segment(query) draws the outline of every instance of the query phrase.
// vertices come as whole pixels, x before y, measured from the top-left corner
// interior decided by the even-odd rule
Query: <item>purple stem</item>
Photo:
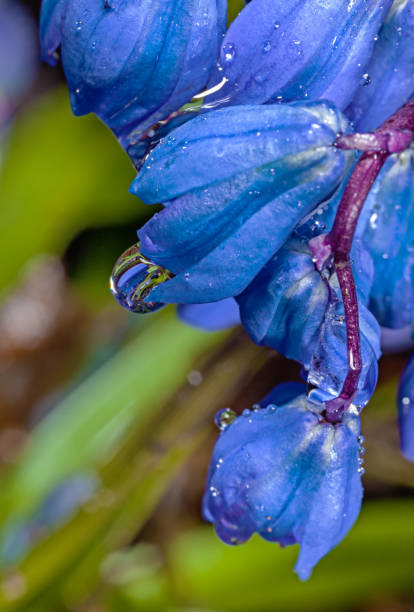
[[[414,98],[392,115],[372,136],[352,135],[365,144],[369,139],[373,142],[381,143],[382,149],[363,153],[354,170],[346,186],[343,196],[339,205],[331,232],[320,242],[325,248],[330,247],[343,299],[345,315],[347,341],[348,371],[340,394],[337,398],[326,402],[325,416],[328,421],[335,423],[339,421],[357,393],[359,380],[362,369],[362,361],[359,322],[359,314],[356,289],[350,261],[350,253],[359,217],[364,203],[374,182],[387,158],[391,153],[404,150],[412,140],[414,125]],[[338,139],[339,143],[345,141],[346,136]]]

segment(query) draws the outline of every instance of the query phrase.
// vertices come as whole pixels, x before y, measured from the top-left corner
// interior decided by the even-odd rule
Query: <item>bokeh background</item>
[[[127,192],[135,171],[113,137],[95,117],[73,118],[62,72],[39,64],[36,31],[40,0],[23,2],[32,21],[18,38],[0,46],[0,122],[4,108],[1,76],[12,64],[14,50],[24,50],[27,75],[0,130],[0,611],[56,612],[273,612],[306,611],[414,612],[414,467],[399,455],[395,414],[396,383],[407,354],[382,357],[380,385],[362,420],[366,448],[365,503],[359,521],[343,543],[318,565],[310,581],[301,584],[292,571],[298,547],[283,549],[255,538],[241,548],[225,547],[201,518],[200,505],[210,453],[217,434],[212,420],[216,411],[229,405],[238,412],[256,402],[279,381],[299,380],[299,367],[270,351],[256,347],[240,329],[210,335],[180,324],[172,307],[145,317],[127,315],[115,302],[108,291],[108,276],[118,255],[137,240],[135,231],[153,211]],[[244,3],[240,0],[230,0],[230,12],[233,17]],[[18,35],[0,26],[0,37]],[[2,0],[1,10],[17,0]]]

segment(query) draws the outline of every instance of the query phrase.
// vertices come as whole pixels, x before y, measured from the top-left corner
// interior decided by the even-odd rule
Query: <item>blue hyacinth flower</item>
[[[286,356],[299,361],[307,372],[308,382],[317,388],[311,393],[312,400],[321,402],[337,396],[341,390],[348,371],[348,359],[344,307],[337,277],[333,271],[324,270],[322,275],[316,268],[306,240],[296,238],[291,240],[276,254],[244,292],[237,297],[242,324],[256,343],[269,346]],[[375,319],[366,307],[373,274],[372,264],[366,252],[361,253],[360,244],[356,243],[353,250],[353,268],[358,290],[363,367],[359,384],[359,392],[353,402],[363,407],[371,397],[376,385],[378,368],[377,361],[380,355],[380,329]]]
[[[307,579],[318,561],[342,540],[358,516],[362,498],[359,433],[359,417],[355,408],[351,408],[335,426],[326,422],[302,393],[285,403],[251,411],[247,410],[230,425],[224,425],[214,450],[203,501],[204,518],[213,523],[219,537],[228,544],[244,543],[255,531],[267,540],[286,545],[299,543],[301,548],[295,570],[301,579]],[[280,399],[289,395],[284,384]],[[277,388],[273,395],[277,398]]]
[[[392,10],[381,30],[370,61],[366,69],[367,81],[359,87],[347,113],[355,124],[356,130],[365,132],[376,128],[414,95],[414,0],[404,0],[400,2],[395,2]]]
[[[364,74],[374,46],[375,38],[392,4],[392,0],[326,0],[319,2],[312,0],[252,0],[230,26],[222,45],[219,65],[212,78],[212,84],[224,75],[229,81],[212,99],[228,104],[259,104],[275,101],[287,102],[305,99],[330,99],[341,109],[347,108]]]
[[[206,331],[212,332],[227,329],[236,326],[240,324],[240,316],[238,304],[233,298],[228,298],[214,303],[196,304],[180,304],[177,310],[180,320],[190,325]]]
[[[398,390],[398,416],[400,443],[401,452],[409,460],[414,462],[414,355],[412,355],[402,375]]]
[[[413,282],[414,278],[414,149],[411,148],[400,154],[394,154],[388,158],[366,200],[358,226],[358,231],[374,262],[374,276],[369,305],[371,310],[381,325],[390,328],[402,328],[408,325],[412,326],[414,306]]]
[[[203,89],[208,82],[212,68],[216,61],[226,18],[227,0],[124,0],[69,0],[59,2],[46,0],[42,6],[41,25],[43,57],[53,64],[56,48],[61,44],[62,62],[69,88],[72,108],[76,116],[94,112],[113,130],[123,146],[134,160],[140,156],[133,151],[136,144],[141,155],[140,139],[147,137],[143,133],[156,123],[167,118]]]
[[[159,302],[200,303],[215,301],[236,295],[248,285],[262,267],[283,244],[299,221],[336,190],[341,183],[347,167],[347,154],[332,146],[338,134],[347,128],[342,115],[328,102],[283,105],[230,107],[199,116],[176,130],[153,150],[131,188],[147,204],[162,202],[166,207],[154,216],[138,233],[142,250],[147,257],[177,276],[153,291],[149,299]]]

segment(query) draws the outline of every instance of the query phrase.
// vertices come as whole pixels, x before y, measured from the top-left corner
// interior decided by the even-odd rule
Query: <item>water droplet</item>
[[[368,73],[364,73],[360,82],[361,85],[364,86],[368,86],[371,82],[371,78],[369,74]]]
[[[210,491],[213,497],[217,497],[220,493],[219,492],[214,486],[210,486]]]
[[[263,51],[265,54],[269,52],[270,52],[272,45],[270,41],[266,41],[263,46]]]
[[[358,468],[358,472],[361,476],[365,474],[365,469],[363,467],[359,467],[361,468]]]
[[[163,303],[149,302],[145,301],[152,289],[166,281],[170,280],[173,276],[171,272],[157,265],[143,255],[140,250],[140,244],[137,243],[125,251],[115,263],[110,280],[110,290],[120,305],[131,312],[143,314],[156,311],[164,305]]]
[[[228,65],[232,63],[235,57],[236,53],[236,48],[234,44],[230,43],[227,43],[223,45],[221,53],[222,55],[222,63],[226,65]]]
[[[215,417],[215,423],[219,430],[223,431],[235,421],[236,417],[236,413],[232,409],[228,408],[224,408],[217,413]]]

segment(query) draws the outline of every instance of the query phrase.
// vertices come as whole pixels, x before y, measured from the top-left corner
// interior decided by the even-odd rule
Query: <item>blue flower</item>
[[[275,101],[287,102],[304,99],[329,99],[343,110],[350,102],[364,74],[374,46],[375,38],[392,4],[392,0],[355,0],[326,0],[319,2],[312,0],[252,0],[230,26],[222,45],[219,66],[211,81],[217,81],[219,75],[225,75],[229,82],[212,98],[228,104],[259,104]]]
[[[220,331],[240,324],[240,317],[238,304],[232,297],[221,301],[211,303],[199,304],[182,304],[178,306],[178,315],[181,320],[186,323],[206,331]]]
[[[224,426],[214,450],[203,502],[204,517],[213,524],[219,537],[229,545],[245,542],[255,531],[268,541],[276,541],[283,545],[299,543],[301,548],[295,569],[301,579],[307,579],[316,563],[344,538],[358,516],[362,498],[360,446],[359,441],[359,416],[352,407],[335,426],[325,422],[303,393],[280,406],[272,405],[252,411],[247,410],[230,425]],[[282,395],[286,395],[286,389],[282,389]],[[277,389],[273,396],[277,398]]]
[[[414,462],[414,355],[412,355],[404,371],[400,381],[398,392],[398,414],[400,443],[401,451],[407,459]]]
[[[414,0],[404,0],[400,2],[395,2],[392,10],[379,34],[372,57],[366,69],[366,81],[360,85],[349,108],[346,112],[354,122],[356,130],[365,132],[376,128],[394,112],[412,97],[414,93]]]
[[[367,248],[374,262],[374,277],[370,297],[369,307],[381,325],[390,328],[402,328],[412,324],[414,309],[414,293],[413,289],[414,271],[414,149],[412,148],[400,154],[395,154],[389,157],[368,196],[358,226],[358,234]]]
[[[316,268],[307,242],[298,237],[289,241],[272,259],[243,293],[237,297],[242,324],[256,343],[269,346],[286,356],[301,362],[308,374],[308,382],[316,387],[311,399],[322,401],[338,396],[348,371],[348,357],[343,303],[336,274],[328,269],[321,274]],[[366,252],[361,253],[360,243],[353,248],[354,273],[359,291],[360,330],[363,360],[363,369],[359,383],[360,391],[354,401],[359,406],[365,405],[374,391],[377,381],[377,361],[380,355],[380,331],[378,323],[366,307],[373,274],[372,263]]]
[[[160,120],[164,120],[206,86],[218,54],[218,50],[225,24],[227,0],[113,0],[69,0],[59,2],[47,0],[43,5],[41,24],[43,56],[53,64],[55,51],[61,42],[62,63],[68,83],[73,111],[78,115],[94,112],[113,130],[124,147],[135,160],[134,148],[147,129]]]
[[[346,172],[347,158],[343,152],[332,146],[338,133],[343,131],[346,125],[341,114],[328,102],[283,105],[230,107],[199,116],[176,130],[153,150],[131,188],[146,203],[162,202],[166,208],[158,213],[138,232],[143,254],[177,276],[152,292],[149,299],[159,302],[198,303],[220,300],[240,293],[286,240],[299,221],[338,188]]]

